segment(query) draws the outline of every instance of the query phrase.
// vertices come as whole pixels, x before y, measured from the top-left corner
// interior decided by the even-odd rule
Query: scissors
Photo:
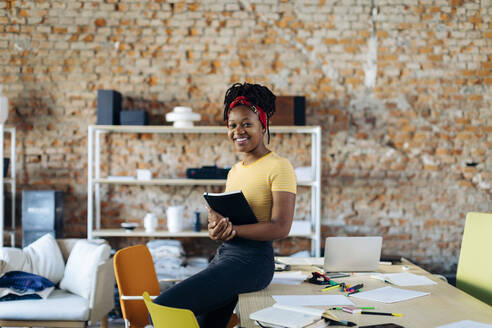
[[[323,274],[322,274],[318,272],[312,272],[312,276],[309,280],[310,283],[321,285],[334,285],[338,283],[332,282],[330,280],[330,278],[329,278]]]

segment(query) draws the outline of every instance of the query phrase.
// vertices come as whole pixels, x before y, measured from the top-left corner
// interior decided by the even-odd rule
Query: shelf
[[[288,237],[294,237],[311,238],[315,238],[316,235],[313,233],[309,234],[289,234]]]
[[[102,229],[93,231],[93,236],[98,237],[208,237],[208,231],[204,230],[198,232],[190,231],[186,231],[175,233],[171,233],[166,230],[157,230],[154,232],[149,233],[142,229],[137,229],[130,231],[123,229]],[[312,234],[289,234],[290,237],[299,237],[312,238],[316,235]]]
[[[118,133],[123,134],[127,133],[138,134],[226,134],[229,130],[224,126],[197,126],[186,128],[178,128],[162,125],[158,126],[90,125],[88,129],[88,168],[87,233],[87,238],[124,237],[160,237],[164,238],[183,237],[208,237],[208,231],[205,230],[201,232],[186,231],[179,233],[171,233],[164,229],[148,233],[142,228],[127,232],[124,228],[106,229],[101,225],[101,194],[103,185],[128,186],[161,186],[165,187],[174,186],[226,186],[226,179],[196,179],[161,177],[149,180],[137,180],[134,176],[114,177],[110,180],[106,174],[102,175],[101,150],[101,143],[106,141],[105,134]],[[305,181],[297,181],[297,187],[308,187],[310,191],[310,216],[311,230],[303,230],[302,234],[289,234],[289,237],[311,238],[311,255],[320,256],[320,243],[321,233],[320,229],[321,205],[321,128],[317,126],[271,126],[269,131],[273,134],[307,134],[311,140],[311,175],[312,179]]]
[[[5,133],[10,133],[10,143],[9,168],[10,174],[4,178],[3,174],[0,178],[0,185],[9,185],[10,203],[11,228],[10,229],[5,226],[5,192],[4,188],[1,188],[0,195],[0,247],[4,247],[4,236],[6,235],[10,236],[10,246],[15,247],[16,207],[16,181],[15,177],[16,169],[16,153],[15,149],[16,145],[16,131],[15,127],[6,127],[0,124],[0,153],[4,159],[5,157],[4,146],[5,137]],[[2,158],[2,170],[6,168],[3,165],[5,163]]]
[[[93,183],[107,184],[128,185],[226,185],[226,179],[193,179],[177,178],[175,179],[154,179],[148,180],[126,179],[93,179]],[[298,186],[312,186],[316,184],[316,181],[298,181]]]
[[[166,230],[157,230],[154,232],[149,233],[142,229],[136,229],[132,231],[128,231],[124,229],[101,229],[93,231],[93,236],[98,237],[208,237],[208,231],[204,230],[199,232],[187,231],[172,233]]]
[[[126,180],[100,179],[93,179],[94,183],[110,184],[133,185],[225,185],[226,179],[184,179],[178,178],[176,179],[158,179],[144,180],[130,179]]]
[[[197,126],[186,128],[177,128],[170,126],[158,126],[160,125],[152,126],[149,125],[145,126],[121,125],[92,125],[88,127],[96,131],[109,132],[136,133],[227,133],[227,128],[224,126]],[[270,126],[269,128],[271,133],[312,133],[318,130],[320,131],[320,127],[316,126]]]

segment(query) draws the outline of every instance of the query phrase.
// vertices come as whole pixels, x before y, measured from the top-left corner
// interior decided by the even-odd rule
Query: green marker
[[[367,306],[369,307],[356,307],[357,309],[366,310],[373,310],[376,308],[372,306]],[[330,310],[342,310],[342,307],[332,307],[334,308],[330,308]]]

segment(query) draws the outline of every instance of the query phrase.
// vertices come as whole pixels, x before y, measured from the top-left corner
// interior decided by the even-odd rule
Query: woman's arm
[[[232,226],[232,230],[236,232],[236,236],[242,237],[248,239],[264,241],[269,241],[284,238],[289,234],[294,214],[296,196],[294,193],[281,191],[274,191],[272,194],[273,198],[271,222],[265,223],[259,223],[247,225]]]

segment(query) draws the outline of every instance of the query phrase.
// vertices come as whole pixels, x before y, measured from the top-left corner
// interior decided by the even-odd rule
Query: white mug
[[[168,207],[166,211],[167,219],[167,223],[168,231],[172,233],[179,232],[183,231],[183,227],[184,217],[183,218],[184,210],[184,206],[180,205],[178,206],[172,206]]]
[[[144,218],[144,227],[146,232],[153,232],[156,230],[158,223],[156,215],[153,213],[147,213],[145,217]]]

